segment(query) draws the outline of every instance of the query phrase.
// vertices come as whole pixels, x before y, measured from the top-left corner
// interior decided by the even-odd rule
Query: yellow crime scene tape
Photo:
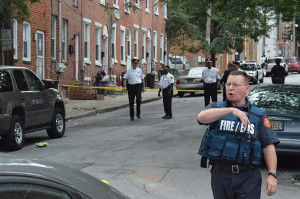
[[[122,87],[106,87],[100,86],[102,87],[96,86],[82,86],[68,85],[58,84],[58,89],[60,92],[60,87],[71,87],[86,88],[101,89],[120,90],[124,90],[124,88]],[[174,89],[174,91],[181,92],[204,92],[204,90],[180,90]],[[151,91],[159,91],[159,89],[151,89],[147,88],[146,90]],[[221,92],[224,90],[219,90],[216,92]]]

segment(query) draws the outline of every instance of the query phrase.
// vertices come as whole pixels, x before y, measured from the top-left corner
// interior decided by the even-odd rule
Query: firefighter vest
[[[248,165],[260,165],[261,158],[262,152],[261,144],[258,138],[258,127],[264,114],[262,110],[261,110],[255,106],[251,105],[248,113],[248,117],[251,124],[246,127],[234,116],[230,114],[218,120],[213,129],[211,124],[206,135],[203,145],[201,149],[201,156],[217,160],[222,160],[233,164]],[[224,102],[217,102],[216,104],[218,108],[227,107],[226,101]]]

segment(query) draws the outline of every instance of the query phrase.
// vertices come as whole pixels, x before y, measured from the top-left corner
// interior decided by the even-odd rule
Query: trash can
[[[146,81],[147,79],[146,84],[146,86],[150,88],[154,88],[155,80],[155,74],[153,73],[148,73],[146,76]]]

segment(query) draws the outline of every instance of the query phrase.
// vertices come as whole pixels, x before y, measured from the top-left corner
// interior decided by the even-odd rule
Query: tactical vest
[[[251,105],[248,113],[248,117],[251,124],[247,128],[234,116],[230,114],[218,120],[214,129],[209,129],[213,127],[210,126],[206,135],[201,151],[201,155],[208,158],[230,162],[233,164],[250,165],[260,165],[262,151],[261,144],[257,136],[259,123],[260,123],[264,113],[260,109],[255,106]],[[217,102],[216,104],[218,108],[227,107],[227,102]]]

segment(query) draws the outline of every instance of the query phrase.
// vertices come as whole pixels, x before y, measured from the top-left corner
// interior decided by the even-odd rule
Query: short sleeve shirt
[[[258,134],[257,134],[262,146],[262,148],[264,148],[271,144],[275,144],[276,146],[280,142],[278,137],[275,131],[272,127],[272,125],[271,125],[267,115],[263,114],[265,115],[262,117],[258,127]],[[214,102],[205,107],[205,111],[206,110],[213,108],[217,108],[216,103]],[[247,103],[242,107],[233,107],[241,110],[244,108],[248,109],[250,108],[250,104],[247,100]]]
[[[140,68],[136,68],[136,69],[131,68],[129,69],[128,69],[126,73],[123,77],[123,78],[128,80],[128,84],[138,84],[142,83],[142,81],[144,78],[144,76],[141,69]]]
[[[202,77],[205,83],[216,83],[217,80],[221,78],[220,77],[218,69],[217,69],[213,67],[209,69],[207,67],[203,70],[202,75]]]
[[[162,76],[161,75],[160,82],[160,88],[163,89],[167,88],[167,87],[173,83],[174,83],[174,76],[172,74],[168,73],[169,74],[166,74]]]

